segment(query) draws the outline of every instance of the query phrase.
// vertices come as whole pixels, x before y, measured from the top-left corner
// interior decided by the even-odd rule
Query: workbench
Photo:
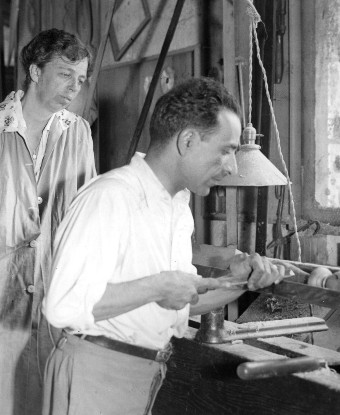
[[[254,335],[259,338],[246,338],[242,341],[221,344],[201,343],[197,341],[196,336],[202,319],[202,328],[208,320],[208,315],[202,318],[197,316],[192,318],[184,338],[180,339],[173,338],[174,352],[168,363],[168,372],[164,383],[157,397],[152,413],[154,415],[291,415],[340,415],[340,353],[336,351],[314,345],[309,342],[312,337],[309,330],[288,336],[289,331],[279,332],[279,328],[285,320],[278,320],[275,331],[267,337]],[[237,367],[242,363],[289,358],[292,359],[304,356],[323,359],[328,363],[327,367],[312,371],[252,380],[241,380],[237,374]],[[280,304],[274,302],[268,310],[262,293],[237,319],[223,323],[233,333],[233,325],[255,323],[259,324],[259,332],[263,321],[270,319],[287,319],[294,324],[300,319],[308,320],[310,313],[309,305],[280,300]],[[193,253],[193,264],[224,268],[227,262],[236,252],[233,247],[195,246]],[[319,336],[329,331],[319,331]],[[322,313],[318,313],[320,318],[324,322]]]
[[[198,328],[190,327],[183,339],[173,339],[174,353],[168,363],[167,377],[157,397],[152,415],[255,415],[273,414],[278,415],[333,415],[340,414],[340,376],[333,368],[340,370],[340,353],[286,337],[277,337],[245,341],[234,344],[200,344],[194,339]],[[290,357],[311,356],[325,359],[333,369],[323,368],[312,372],[296,373],[284,376],[252,380],[243,380],[238,377],[236,371],[238,365],[242,362],[272,359],[282,359],[284,355]]]

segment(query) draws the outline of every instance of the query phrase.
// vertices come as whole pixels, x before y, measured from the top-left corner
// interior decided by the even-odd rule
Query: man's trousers
[[[45,373],[44,400],[43,405],[43,415],[137,415],[150,414],[153,403],[165,377],[166,367],[165,363],[161,363],[110,350],[81,339],[72,335],[67,335],[58,342],[57,347],[53,350],[47,362]]]

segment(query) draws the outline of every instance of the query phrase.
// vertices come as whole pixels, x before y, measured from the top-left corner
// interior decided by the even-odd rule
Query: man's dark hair
[[[66,58],[70,61],[75,63],[85,58],[88,58],[88,73],[91,69],[93,57],[91,50],[84,45],[76,36],[67,32],[53,28],[49,30],[43,31],[34,37],[21,51],[21,62],[25,71],[26,77],[23,84],[23,88],[26,92],[31,81],[30,73],[29,69],[31,64],[36,64],[39,68],[43,68],[48,63],[57,57]]]
[[[150,121],[150,130],[151,146],[162,146],[168,142],[173,136],[182,130],[189,127],[194,127],[201,131],[203,135],[213,131],[218,125],[217,117],[221,109],[226,109],[234,113],[240,118],[240,107],[236,100],[221,83],[211,78],[203,78],[192,78],[179,84],[158,99]]]

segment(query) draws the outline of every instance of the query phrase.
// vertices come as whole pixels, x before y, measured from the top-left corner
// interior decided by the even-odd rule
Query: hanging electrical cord
[[[252,83],[253,63],[253,34],[252,36],[253,30],[253,24],[251,19],[250,18],[249,35],[249,94],[248,92],[249,100],[249,104],[248,121],[251,125],[252,117]],[[248,10],[247,13],[248,15]]]
[[[256,53],[263,76],[264,83],[272,120],[275,132],[275,136],[280,158],[283,166],[285,175],[287,179],[287,184],[290,197],[290,203],[292,210],[293,227],[295,232],[294,234],[296,238],[298,251],[298,261],[301,262],[301,246],[297,229],[296,213],[294,200],[291,185],[289,174],[282,152],[280,141],[280,137],[272,102],[269,91],[267,76],[260,54],[260,48],[257,33],[257,27],[259,22],[261,22],[261,18],[254,5],[253,4],[252,0],[246,0],[247,5],[246,12],[250,19],[249,32],[250,32],[249,36],[250,40],[249,45],[250,49],[249,56],[249,122],[251,125],[252,101],[252,70],[253,64],[252,60],[253,50],[253,38],[256,46]]]

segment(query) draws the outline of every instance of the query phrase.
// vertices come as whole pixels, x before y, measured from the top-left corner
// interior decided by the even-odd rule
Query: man
[[[148,414],[165,375],[165,363],[170,353],[169,342],[172,336],[182,337],[187,327],[190,305],[192,314],[205,312],[235,299],[242,294],[241,290],[227,290],[223,279],[202,279],[191,264],[192,255],[191,238],[194,225],[189,206],[189,191],[205,196],[226,175],[237,172],[235,153],[238,147],[241,130],[238,106],[234,99],[219,82],[207,79],[191,79],[174,88],[158,100],[150,124],[151,143],[145,159],[137,152],[129,165],[106,173],[80,191],[59,229],[56,239],[52,284],[43,303],[43,311],[51,324],[65,330],[46,367],[43,415],[82,414]],[[283,267],[272,266],[268,260],[257,255],[241,255],[234,258],[230,266],[234,278],[241,281],[249,279],[248,288],[261,287],[280,280],[284,273]]]
[[[46,358],[53,347],[52,331],[41,314],[41,300],[50,282],[51,248],[57,227],[80,186],[95,176],[93,149],[90,127],[85,120],[65,109],[76,96],[86,78],[91,60],[91,54],[76,37],[63,31],[53,29],[39,33],[22,51],[21,58],[26,77],[23,91],[12,92],[0,106],[0,323],[0,398],[2,415],[35,415],[41,413],[42,379]],[[56,333],[54,337],[58,339],[60,334]]]

